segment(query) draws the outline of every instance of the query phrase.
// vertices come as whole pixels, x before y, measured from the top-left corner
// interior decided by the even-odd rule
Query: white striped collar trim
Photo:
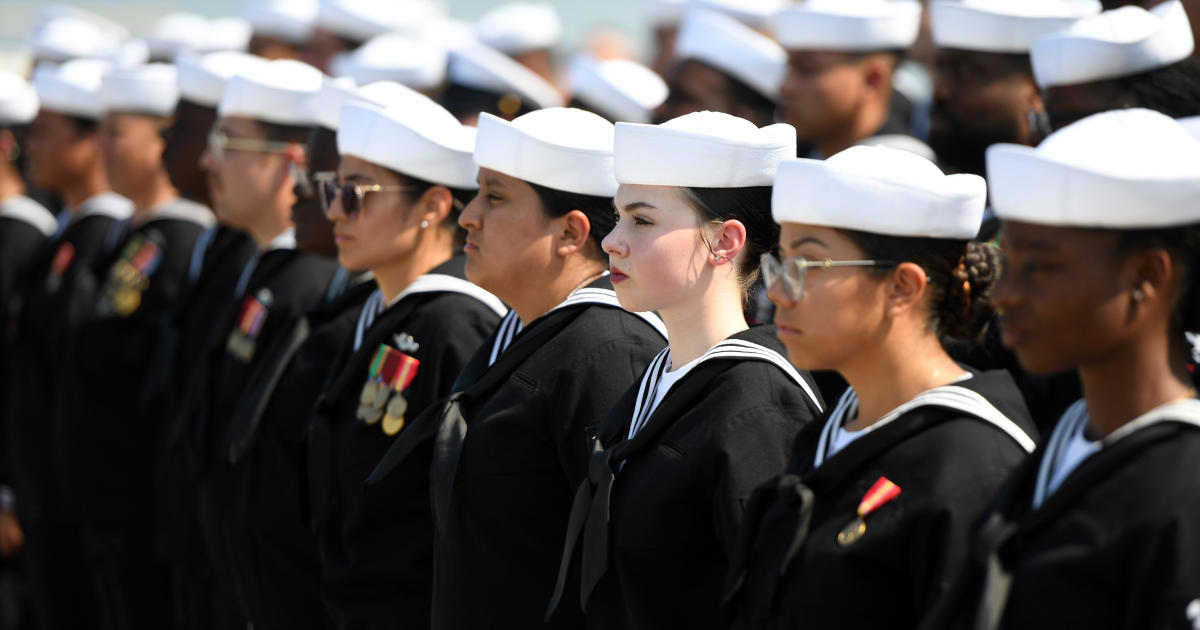
[[[52,236],[57,229],[58,223],[56,218],[45,207],[33,200],[22,195],[18,195],[4,200],[0,204],[0,217],[4,217],[25,222],[39,231],[47,237]]]
[[[784,357],[774,350],[751,342],[735,339],[726,339],[710,349],[692,364],[692,372],[701,364],[712,359],[736,358],[765,361],[775,366],[802,388],[818,411],[822,409],[819,399],[805,380],[793,366]],[[628,435],[630,439],[646,425],[656,409],[652,404],[655,399],[659,382],[667,372],[671,364],[669,347],[657,355],[644,374],[640,384]],[[674,384],[663,397],[664,401],[674,388]],[[686,375],[678,382],[686,382]]]
[[[71,213],[71,222],[77,221],[86,217],[96,215],[106,216],[118,220],[129,219],[133,213],[133,204],[127,198],[112,192],[104,192],[84,200],[75,211]]]
[[[1009,436],[1028,454],[1036,448],[1036,442],[1019,426],[978,393],[958,385],[947,385],[925,391],[891,411],[879,420],[863,430],[863,434],[874,431],[895,421],[907,413],[922,406],[939,406],[954,409],[993,425]],[[822,465],[830,456],[829,451],[834,441],[837,430],[843,426],[847,418],[857,411],[858,397],[851,387],[844,393],[823,427],[814,459],[814,468]]]
[[[360,348],[366,332],[383,312],[408,297],[419,294],[438,293],[457,293],[474,298],[486,306],[498,315],[502,315],[508,310],[501,301],[490,293],[468,281],[450,275],[430,273],[419,276],[389,303],[385,302],[381,290],[377,289],[369,296],[360,314],[355,336],[354,348],[355,352]]]
[[[1072,436],[1081,431],[1090,418],[1085,400],[1081,399],[1068,408],[1055,427],[1047,443],[1044,456],[1039,465],[1032,502],[1033,509],[1039,509],[1052,493],[1049,488],[1053,474],[1066,451]],[[1117,429],[1100,441],[1097,453],[1117,442],[1145,428],[1167,422],[1175,422],[1200,427],[1200,399],[1183,399],[1164,404],[1149,411]]]

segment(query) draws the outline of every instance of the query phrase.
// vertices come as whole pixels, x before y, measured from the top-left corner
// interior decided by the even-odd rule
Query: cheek
[[[845,281],[828,285],[812,284],[806,287],[802,299],[776,311],[776,323],[793,331],[781,331],[780,338],[787,348],[792,362],[800,369],[815,370],[837,370],[849,358],[863,351],[874,343],[874,332],[880,324],[881,309],[874,295],[855,283]]]

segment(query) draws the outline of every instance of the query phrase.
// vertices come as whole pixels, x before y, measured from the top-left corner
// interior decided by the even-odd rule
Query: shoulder
[[[49,237],[57,230],[57,221],[52,213],[43,206],[32,199],[21,195],[0,202],[0,219],[8,219],[30,227],[38,231],[44,236]]]

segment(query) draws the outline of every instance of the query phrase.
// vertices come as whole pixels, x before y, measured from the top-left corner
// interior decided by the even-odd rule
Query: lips
[[[628,279],[628,275],[625,274],[615,267],[610,267],[610,281],[615,284],[622,282]]]

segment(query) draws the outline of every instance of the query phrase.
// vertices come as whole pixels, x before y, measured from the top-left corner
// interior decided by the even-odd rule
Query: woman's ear
[[[585,213],[576,209],[569,212],[553,221],[558,231],[555,250],[558,255],[564,258],[578,252],[584,251],[589,244],[589,239],[591,228],[590,221]]]
[[[709,245],[714,259],[709,261],[714,264],[721,264],[735,260],[745,246],[747,238],[747,232],[743,223],[735,218],[722,223],[713,231]]]
[[[1135,304],[1139,309],[1145,305],[1158,304],[1160,309],[1165,310],[1169,319],[1174,305],[1174,291],[1182,290],[1182,287],[1176,288],[1176,270],[1170,255],[1165,249],[1153,248],[1138,253],[1133,257],[1131,268],[1133,280],[1128,289]]]
[[[453,197],[449,190],[442,186],[433,186],[426,190],[419,201],[418,205],[421,220],[426,222],[430,226],[437,226],[442,224],[450,214],[454,203]]]
[[[923,268],[911,262],[905,262],[899,264],[893,271],[890,277],[887,296],[887,312],[892,317],[896,317],[915,308],[925,295],[928,284],[928,278]]]

